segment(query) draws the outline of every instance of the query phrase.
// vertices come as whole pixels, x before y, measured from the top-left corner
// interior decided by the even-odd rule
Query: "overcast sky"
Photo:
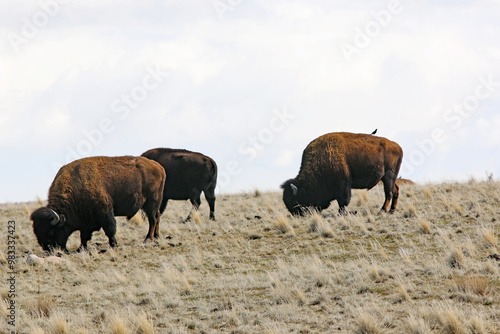
[[[58,167],[79,158],[98,155],[138,155],[153,147],[183,148],[201,152],[215,159],[219,167],[219,193],[259,190],[277,190],[282,182],[297,175],[302,152],[309,142],[325,133],[340,131],[368,133],[377,128],[379,135],[398,142],[403,148],[405,157],[400,175],[418,182],[483,179],[491,172],[496,178],[500,173],[500,4],[496,1],[376,1],[206,0],[174,1],[90,0],[84,1],[52,0],[26,1],[0,0],[0,203],[45,199]]]

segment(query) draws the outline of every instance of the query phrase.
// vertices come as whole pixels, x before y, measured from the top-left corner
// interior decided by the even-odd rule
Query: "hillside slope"
[[[128,222],[122,218],[118,218],[117,249],[108,249],[106,236],[101,232],[93,234],[90,253],[62,255],[67,261],[62,264],[27,265],[26,258],[30,253],[43,254],[32,231],[29,214],[42,203],[0,205],[3,235],[8,235],[7,221],[15,221],[16,255],[16,329],[21,333],[312,333],[330,332],[381,333],[500,333],[500,263],[492,255],[500,253],[498,239],[500,232],[500,182],[467,182],[402,186],[398,211],[394,215],[377,214],[384,198],[381,186],[368,191],[355,191],[348,209],[356,214],[338,216],[336,203],[322,213],[300,218],[290,217],[278,193],[256,193],[233,195],[219,195],[216,202],[216,222],[208,221],[208,206],[205,200],[192,222],[182,223],[190,208],[190,203],[172,201],[161,219],[161,238],[157,244],[142,242],[147,232],[147,224],[137,217]],[[1,284],[0,334],[12,329],[7,323],[9,287]],[[7,277],[7,241],[4,237],[0,247],[1,277]],[[79,236],[75,232],[68,244],[69,250],[78,248]]]

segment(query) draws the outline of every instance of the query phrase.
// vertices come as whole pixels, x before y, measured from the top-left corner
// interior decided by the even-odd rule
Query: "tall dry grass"
[[[17,263],[16,300],[18,333],[231,333],[460,333],[499,333],[500,265],[493,255],[497,254],[500,231],[500,182],[476,182],[401,186],[399,208],[393,215],[379,214],[384,192],[379,186],[369,191],[354,191],[348,216],[339,216],[337,203],[322,212],[303,217],[291,217],[281,201],[281,194],[257,191],[235,195],[219,195],[217,201],[217,221],[208,221],[206,201],[190,221],[183,221],[191,207],[189,202],[171,202],[160,223],[161,238],[155,243],[142,243],[148,227],[138,215],[130,221],[117,218],[118,249],[108,249],[106,236],[102,232],[94,233],[88,253],[61,254],[67,263],[29,266],[25,259],[29,253],[42,254],[33,234],[28,214],[45,202],[41,201],[16,205],[0,205],[0,216],[16,221]],[[0,332],[6,328],[8,290],[0,285]],[[5,274],[6,242],[0,244],[0,266]],[[79,236],[76,232],[69,240],[68,247],[74,251],[79,245]]]

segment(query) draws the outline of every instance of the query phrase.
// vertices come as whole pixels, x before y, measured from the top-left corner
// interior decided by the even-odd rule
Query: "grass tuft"
[[[41,317],[50,317],[55,309],[56,308],[56,304],[53,297],[48,295],[42,294],[33,299],[29,300],[26,305],[29,312],[34,315]]]
[[[145,224],[145,220],[144,220],[142,211],[138,211],[130,220],[130,222],[136,226],[139,226]]]
[[[404,213],[405,218],[413,218],[417,217],[417,210],[414,204],[410,203],[408,205],[408,209],[405,214]]]
[[[358,200],[357,205],[359,206],[363,206],[367,205],[368,201],[368,194],[367,190],[363,190],[358,192]]]
[[[296,288],[292,291],[293,296],[295,297],[297,301],[299,306],[302,306],[306,304],[307,300],[306,296],[304,292]]]
[[[455,211],[457,213],[461,216],[465,215],[464,214],[464,209],[462,205],[458,202],[457,201],[453,201],[451,205],[452,207]]]
[[[456,286],[459,291],[466,292],[471,292],[481,296],[485,296],[489,291],[489,283],[487,278],[485,277],[473,275],[473,276],[454,277],[454,281]]]
[[[385,332],[377,323],[376,319],[373,317],[368,313],[364,311],[360,310],[356,318],[357,326],[353,331],[357,334],[381,334]]]
[[[415,316],[411,315],[408,317],[408,321],[406,325],[406,329],[405,333],[410,334],[431,334],[432,332],[429,326],[429,325],[424,319],[420,318],[416,318]]]
[[[431,223],[426,219],[421,218],[417,220],[419,221],[418,222],[421,230],[424,234],[432,234],[432,232]]]
[[[125,320],[120,316],[116,314],[117,315],[115,315],[111,317],[109,330],[110,330],[111,334],[131,334],[132,332],[129,328],[126,320]]]
[[[482,232],[482,236],[489,246],[493,247],[497,247],[498,243],[498,240],[493,231],[489,229],[484,228]]]
[[[193,210],[190,215],[193,222],[197,224],[201,224],[202,223],[202,219],[200,214],[199,211],[195,210]]]
[[[31,334],[45,334],[45,330],[44,332],[43,328],[37,326],[37,327],[34,328],[31,332]]]
[[[424,191],[425,198],[427,201],[431,201],[433,197],[433,191],[431,190],[434,190],[429,188],[429,187],[426,187]]]
[[[317,232],[323,237],[328,238],[332,238],[334,235],[333,230],[330,225],[319,212],[316,211],[312,211],[310,219],[311,219],[311,223],[309,228],[309,232]]]
[[[45,202],[46,201],[42,200],[38,195],[36,199],[37,207],[41,207],[45,206]]]
[[[295,232],[289,221],[287,217],[279,213],[277,217],[273,219],[273,222],[275,227],[279,232],[293,236],[295,236]]]
[[[398,295],[398,301],[407,301],[407,302],[411,300],[411,298],[406,287],[403,283],[401,283],[397,286],[396,291]]]
[[[89,334],[89,332],[86,328],[80,327],[76,329],[75,334]]]
[[[457,246],[452,249],[451,253],[448,258],[447,262],[450,267],[453,268],[462,268],[464,263],[464,256],[461,247]]]
[[[145,314],[144,315],[143,313],[136,317],[136,318],[134,322],[136,330],[135,331],[136,334],[154,334],[154,326],[152,322],[148,318]]]
[[[399,248],[398,252],[401,257],[406,264],[412,264],[413,262],[413,254],[412,254],[410,249],[404,248]]]
[[[72,333],[70,325],[66,319],[65,316],[59,313],[54,313],[49,319],[48,325],[48,329],[50,334],[68,334]]]
[[[26,215],[28,218],[31,214],[32,213],[27,204],[24,204],[23,207]]]
[[[451,307],[447,307],[447,308],[441,311],[438,318],[442,326],[441,333],[450,334],[467,334],[466,323],[460,311],[456,309]]]
[[[488,328],[489,327],[486,323],[482,316],[480,316],[476,314],[471,317],[468,328],[468,333],[473,334],[485,334],[494,333],[493,331]]]

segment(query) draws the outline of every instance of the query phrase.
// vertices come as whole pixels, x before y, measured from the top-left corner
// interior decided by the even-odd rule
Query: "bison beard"
[[[399,188],[396,181],[402,160],[403,153],[401,147],[396,143],[381,137],[364,134],[357,134],[341,132],[327,134],[316,139],[309,144],[303,152],[301,168],[297,177],[284,182],[281,186],[283,190],[283,200],[288,210],[295,215],[302,215],[312,209],[321,211],[327,208],[333,200],[337,200],[340,213],[345,213],[351,198],[351,189],[370,189],[380,181],[384,184],[385,200],[381,210],[386,212],[391,201],[390,214],[396,209],[399,192]]]
[[[165,171],[158,163],[142,157],[123,156],[125,157],[94,157],[77,160],[61,168],[57,174],[49,190],[48,205],[33,212],[30,218],[33,222],[33,230],[38,242],[44,250],[50,250],[58,246],[67,252],[66,243],[70,235],[76,230],[80,231],[81,244],[80,249],[85,249],[94,231],[98,231],[102,228],[107,236],[111,247],[116,247],[116,223],[115,216],[125,216],[130,219],[141,208],[149,219],[149,230],[145,240],[157,238],[159,234],[159,207],[161,203],[165,177]]]

